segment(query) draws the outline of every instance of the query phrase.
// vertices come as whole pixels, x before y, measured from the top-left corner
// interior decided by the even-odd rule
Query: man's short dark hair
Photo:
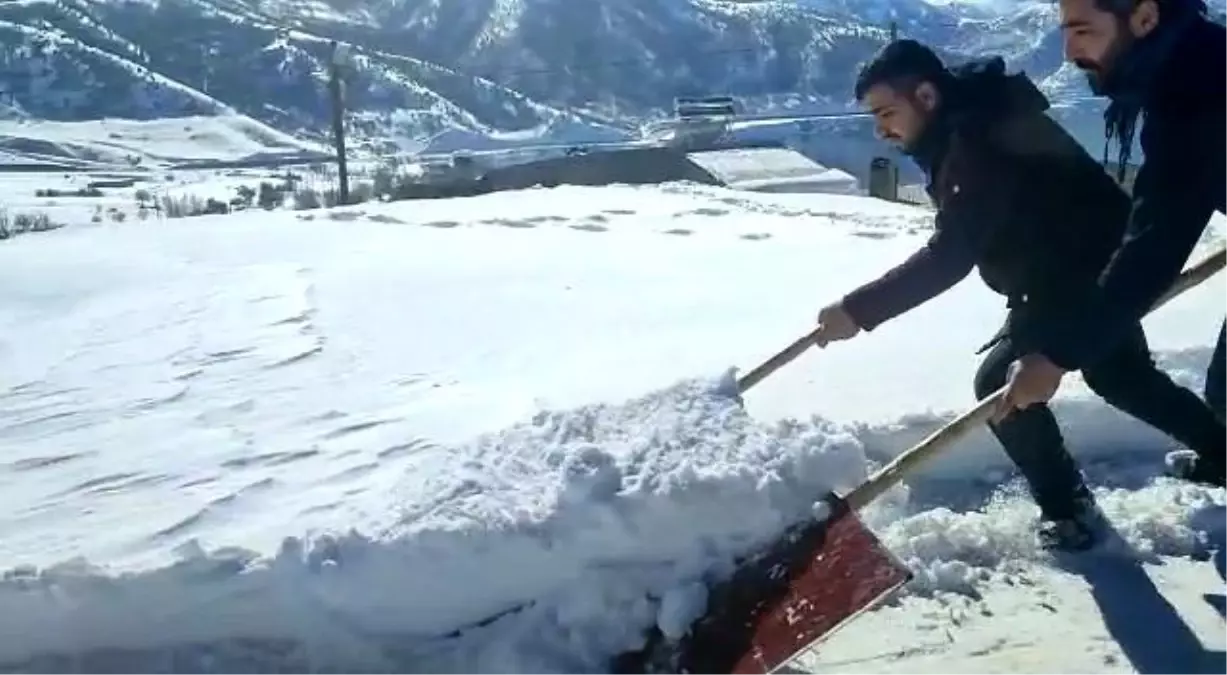
[[[930,82],[940,88],[949,76],[949,72],[934,51],[919,42],[909,39],[899,39],[886,45],[868,62],[863,66],[855,83],[854,93],[857,100],[862,100],[870,88],[883,83],[897,91],[909,93],[923,82]]]

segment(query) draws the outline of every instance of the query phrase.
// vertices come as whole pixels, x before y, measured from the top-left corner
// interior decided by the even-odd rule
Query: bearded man
[[[1027,410],[1052,398],[1065,372],[1095,366],[1135,335],[1140,318],[1179,275],[1215,210],[1224,213],[1227,188],[1227,84],[1225,27],[1209,19],[1204,0],[1058,0],[1066,58],[1086,73],[1093,93],[1109,98],[1105,135],[1119,143],[1119,169],[1123,172],[1132,147],[1137,120],[1144,121],[1139,139],[1144,158],[1134,183],[1126,230],[1103,274],[1097,289],[1064,322],[1054,323],[1028,354],[1019,360],[1002,403],[1005,410]],[[1192,444],[1167,456],[1168,471],[1173,476],[1210,485],[1224,486],[1227,451],[1222,444]],[[1225,320],[1205,376],[1204,399],[1221,421],[1225,415]],[[1113,200],[1104,201],[1105,211],[1118,208]]]

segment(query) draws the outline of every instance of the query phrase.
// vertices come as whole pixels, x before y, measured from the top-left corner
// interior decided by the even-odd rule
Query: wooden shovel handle
[[[750,388],[783,366],[795,359],[816,343],[819,331],[819,327],[798,339],[781,351],[749,372],[738,380],[739,393],[743,393]]]
[[[1004,386],[978,404],[915,446],[905,451],[844,497],[851,509],[859,510],[960,439],[969,431],[987,422],[991,417],[996,404],[1005,393]],[[1160,297],[1147,313],[1152,312],[1185,291],[1198,285],[1222,269],[1227,261],[1227,248],[1207,257],[1182,273],[1164,295]]]

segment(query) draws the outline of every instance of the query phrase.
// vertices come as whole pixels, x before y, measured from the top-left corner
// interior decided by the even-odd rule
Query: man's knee
[[[1140,386],[1144,387],[1151,374],[1151,368],[1143,370],[1139,368],[1126,369],[1119,367],[1099,367],[1082,370],[1083,378],[1089,388],[1103,399],[1110,401],[1126,396]]]
[[[1227,392],[1224,392],[1224,384],[1221,380],[1213,383],[1208,377],[1204,392],[1204,398],[1207,404],[1220,420],[1227,422]]]
[[[1152,356],[1141,325],[1134,326],[1133,332],[1111,355],[1097,363],[1082,369],[1082,376],[1088,387],[1103,399],[1110,402],[1127,400],[1132,397],[1144,396],[1156,386],[1161,386],[1168,378],[1159,369]]]

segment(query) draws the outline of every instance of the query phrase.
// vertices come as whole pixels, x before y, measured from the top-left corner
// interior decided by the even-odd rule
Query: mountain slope
[[[454,129],[485,136],[501,131],[588,129],[599,139],[632,131],[644,120],[668,114],[674,95],[736,95],[749,111],[837,111],[846,109],[856,68],[888,38],[888,21],[897,21],[901,34],[922,39],[954,61],[987,52],[1000,53],[1039,81],[1057,72],[1062,62],[1054,8],[1049,2],[1025,2],[1004,12],[964,3],[939,4],[913,0],[806,0],[802,2],[729,2],[710,0],[294,0],[0,0],[0,109],[5,116],[73,120],[113,116],[139,119],[236,111],[290,132],[321,138],[326,133],[329,108],[325,91],[331,39],[351,43],[357,56],[346,94],[355,132],[361,136],[418,139]]]
[[[218,0],[113,1],[67,0],[26,0],[1,3],[0,83],[7,106],[25,115],[53,119],[84,119],[106,116],[143,118],[234,110],[285,128],[320,128],[328,115],[323,89],[331,38],[353,43],[360,57],[349,90],[350,107],[378,123],[407,125],[419,136],[449,128],[514,130],[530,128],[570,117],[618,117],[647,115],[667,107],[673,95],[731,92],[745,97],[795,91],[827,107],[845,99],[853,69],[885,39],[885,26],[854,18],[848,5],[769,3],[748,4],[679,0],[480,0],[461,2],[410,0],[358,4],[344,0],[325,3]],[[930,7],[917,16],[917,31],[943,30],[954,12]],[[393,113],[407,109],[416,113],[394,120]],[[125,89],[138,95],[114,96]]]

